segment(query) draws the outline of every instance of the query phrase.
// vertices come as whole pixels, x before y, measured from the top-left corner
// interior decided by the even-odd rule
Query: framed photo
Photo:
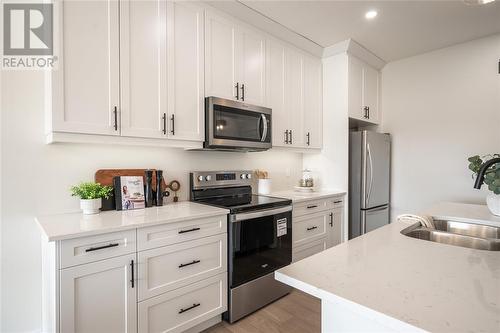
[[[145,208],[144,182],[142,176],[118,176],[113,179],[115,193],[116,207],[117,210],[128,210]]]

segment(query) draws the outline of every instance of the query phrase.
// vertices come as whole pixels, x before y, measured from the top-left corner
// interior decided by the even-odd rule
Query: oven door
[[[209,96],[206,100],[206,133],[205,148],[230,148],[256,150],[263,150],[271,148],[271,129],[272,125],[271,120],[271,109],[250,105],[243,103]]]
[[[229,222],[229,286],[233,288],[259,277],[263,276],[272,272],[291,263],[292,257],[292,206],[283,207],[247,213],[230,215]]]

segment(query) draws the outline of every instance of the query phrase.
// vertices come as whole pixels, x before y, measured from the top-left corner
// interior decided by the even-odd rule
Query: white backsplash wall
[[[188,172],[193,170],[246,169],[264,169],[269,171],[273,184],[273,190],[292,188],[301,175],[302,155],[283,151],[272,151],[257,153],[195,152],[180,149],[78,144],[44,144],[44,98],[43,73],[31,71],[2,72],[2,141],[2,191],[1,260],[1,332],[33,332],[41,330],[41,282],[40,233],[34,221],[35,215],[79,211],[79,200],[69,195],[69,187],[81,181],[93,181],[95,170],[106,168],[156,168],[164,170],[167,180],[177,179],[181,182],[180,200],[188,200]]]
[[[392,134],[392,173],[391,190],[392,218],[403,212],[416,212],[440,201],[455,201],[485,204],[486,190],[480,191],[473,189],[473,182],[468,166],[467,157],[477,154],[500,153],[500,75],[497,70],[500,52],[500,35],[495,35],[390,63],[382,70],[382,130]]]

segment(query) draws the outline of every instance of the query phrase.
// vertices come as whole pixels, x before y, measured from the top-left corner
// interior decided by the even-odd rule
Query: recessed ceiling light
[[[490,3],[495,1],[497,0],[463,0],[465,4],[470,5],[482,5]]]
[[[365,13],[365,18],[367,19],[371,19],[375,18],[378,14],[379,13],[375,10],[371,10]]]

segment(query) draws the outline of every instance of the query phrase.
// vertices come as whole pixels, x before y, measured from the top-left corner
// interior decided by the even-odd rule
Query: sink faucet
[[[480,189],[484,181],[484,177],[486,172],[489,167],[497,163],[500,163],[500,158],[494,158],[482,164],[478,172],[478,174],[473,188]]]

